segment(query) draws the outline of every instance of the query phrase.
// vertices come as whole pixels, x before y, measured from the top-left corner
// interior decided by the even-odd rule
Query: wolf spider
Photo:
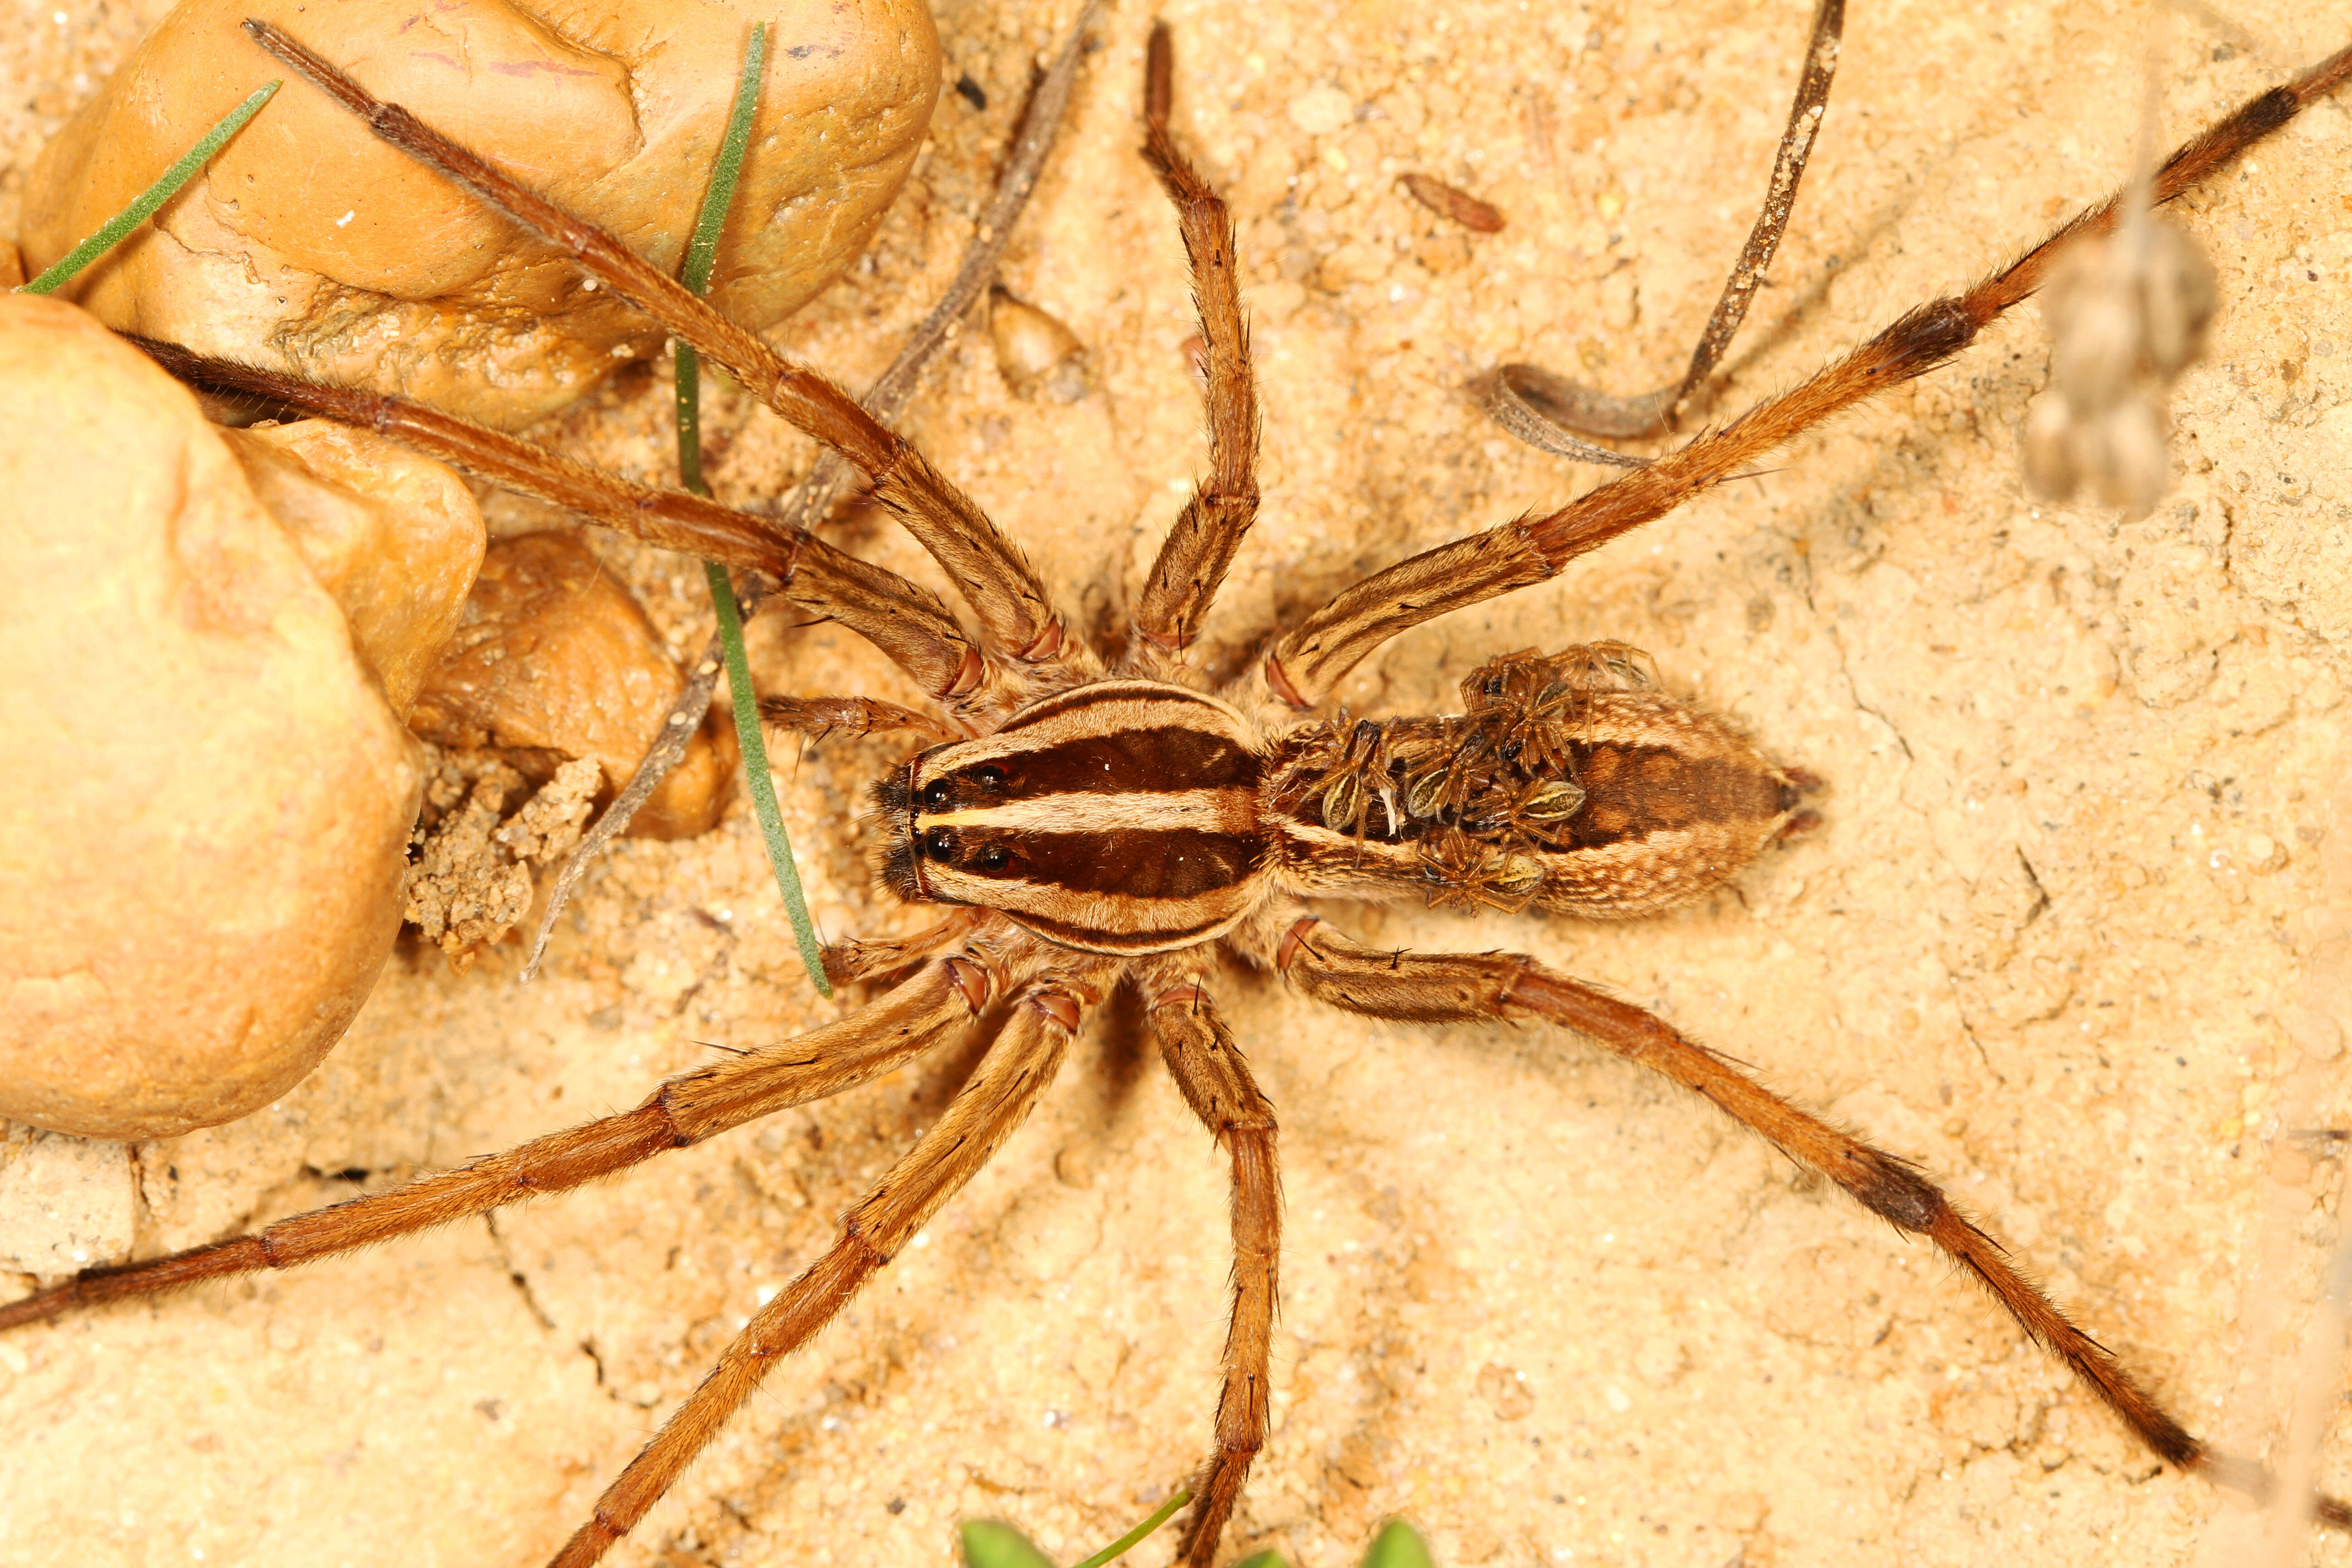
[[[1180,978],[1176,985],[1168,985],[1150,998],[1151,1002],[1166,1002],[1170,995],[1179,996],[1189,1005],[1172,1012],[1166,1005],[1151,1009],[1145,1026],[1162,1036],[1162,1047],[1171,1047],[1173,1036],[1173,1059],[1171,1064],[1180,1084],[1188,1084],[1188,1089],[1200,1089],[1200,1078],[1185,1063],[1185,1048],[1188,1045],[1188,1035],[1206,1035],[1206,1044],[1218,1044],[1218,1033],[1210,1026],[1196,1022],[1207,1015],[1192,1009],[1197,1006],[1206,1006],[1206,993],[1197,989],[1196,978]],[[1080,1001],[1072,983],[1085,983],[1087,975],[1065,975],[1066,990],[1053,990],[1044,971],[1029,976],[1036,989],[1027,994],[1035,1005],[1027,1008],[1013,1008],[1025,1032],[1018,1032],[1006,1044],[1045,1053],[1059,1050],[1053,1038],[1070,1016],[1074,1003]],[[1243,1190],[1242,1196],[1256,1196],[1256,1203],[1241,1209],[1262,1242],[1264,1227],[1273,1222],[1273,1213],[1263,1202],[1270,1175],[1270,1123],[1261,1126],[1228,1126],[1228,1145],[1234,1152],[1234,1179]],[[971,969],[958,971],[944,961],[938,969],[927,969],[907,985],[916,985],[927,977],[936,994],[930,1000],[947,1008],[952,1019],[952,1010],[957,1005],[957,996],[945,989],[950,982],[955,983],[955,991],[969,995],[968,988],[986,984],[993,993],[1002,991],[1002,981],[988,974],[988,963],[979,963],[979,973],[971,973]],[[1034,623],[1013,622],[1011,626],[992,626],[989,605],[972,605],[983,624],[983,632],[993,632],[990,640],[996,648],[1026,648],[1030,651],[1037,651],[1045,641],[1045,633],[1034,627]],[[765,1053],[757,1053],[743,1063],[730,1063],[688,1075],[691,1084],[711,1084],[715,1081],[740,1081],[752,1065],[775,1058],[776,1051],[772,1048]],[[1625,1004],[1611,1004],[1591,992],[1580,992],[1580,987],[1560,994],[1580,994],[1588,1005],[1596,1008],[1617,1008],[1611,1015],[1633,1030],[1655,1026],[1630,1017],[1633,1008],[1625,1008]],[[1515,896],[1507,880],[1495,876],[1484,880],[1471,876],[1465,883],[1454,889],[1467,897],[1488,892],[1504,899]],[[1730,1084],[1736,1074],[1720,1060],[1690,1047],[1689,1065],[1708,1074],[1724,1074],[1717,1081],[1721,1084]],[[961,1105],[971,1105],[972,1093],[982,1093],[994,1080],[984,1064],[959,1101]],[[1282,958],[1282,938],[1289,935],[1289,931],[1277,930],[1266,934],[1274,939],[1265,943],[1273,951],[1267,957]],[[1212,1053],[1213,1057],[1223,1061],[1233,1074],[1247,1074],[1238,1059],[1228,1053]],[[1311,964],[1318,961],[1318,954],[1307,942],[1300,942],[1306,952],[1291,952],[1291,959]],[[371,1213],[383,1213],[387,1201],[397,1201],[397,1194],[363,1200],[374,1206]],[[1018,967],[1018,953],[1002,950],[992,957],[1001,963]],[[1150,604],[1150,597],[1146,597],[1135,614],[1146,630],[1153,625],[1146,617],[1146,606]],[[820,1034],[827,1039],[841,1036],[849,1025],[835,1025]],[[140,1278],[135,1274],[110,1274],[110,1280],[127,1285]],[[1248,1317],[1252,1334],[1263,1336],[1263,1318]],[[1903,1192],[1913,1192],[1907,1181],[1898,1175],[1886,1175],[1886,1179],[1898,1185]],[[1242,1084],[1246,1084],[1246,1077],[1234,1077],[1227,1081],[1234,1093],[1242,1093]],[[971,941],[971,930],[952,932],[945,941]],[[1550,990],[1551,983],[1541,983],[1536,990],[1558,1002]],[[1212,341],[1212,369],[1218,367],[1218,356],[1213,343],[1217,335],[1209,331]],[[1195,1542],[1203,1555],[1206,1551],[1206,1542],[1202,1542],[1202,1531],[1195,1531]],[[1296,688],[1296,677],[1287,665],[1281,667],[1285,676]],[[894,992],[894,996],[902,996],[898,1006],[906,1006],[906,987],[901,987],[901,992]],[[1826,1147],[1837,1151],[1835,1142],[1817,1142],[1816,1152]],[[994,607],[996,616],[1007,615],[1007,605],[1001,603]],[[1828,1140],[1830,1133],[1811,1133],[1816,1140]],[[775,1299],[777,1302],[789,1302],[791,1292]],[[156,1265],[134,1265],[135,1269],[152,1269]],[[1557,980],[1557,986],[1574,987],[1566,980]],[[1884,1175],[1890,1166],[1871,1166]],[[1216,275],[1212,274],[1208,287],[1216,287]],[[1027,952],[1031,963],[1041,956],[1036,952]],[[1253,1157],[1262,1152],[1267,1158],[1260,1162]],[[1237,360],[1227,360],[1224,369],[1230,369]],[[1257,1351],[1256,1344],[1246,1344],[1245,1350]],[[1249,1359],[1245,1359],[1242,1371],[1249,1371]],[[964,660],[957,660],[957,670],[962,670]],[[1595,1022],[1606,1026],[1606,1020],[1595,1017]],[[891,1006],[891,1002],[883,1002],[877,1006]],[[1256,1387],[1263,1390],[1263,1380],[1257,1380]],[[1270,1279],[1265,1279],[1265,1289],[1270,1289]],[[1346,950],[1333,950],[1343,957]],[[1250,1286],[1249,1277],[1244,1277],[1244,1286]],[[1150,643],[1150,637],[1145,637],[1143,647]],[[91,1280],[91,1286],[107,1287]],[[1139,649],[1134,656],[1147,656]],[[1213,296],[1212,296],[1212,318],[1213,318]],[[1074,639],[1065,647],[1076,647]],[[997,1047],[994,1051],[1004,1051],[1004,1047]],[[1576,1462],[1568,1462],[1572,1470]],[[1018,611],[1018,605],[1013,605],[1013,611]],[[628,1121],[628,1116],[617,1121]],[[146,1274],[146,1279],[152,1279],[152,1274]],[[1212,377],[1212,384],[1216,384],[1216,378]],[[983,952],[981,957],[991,957]]]

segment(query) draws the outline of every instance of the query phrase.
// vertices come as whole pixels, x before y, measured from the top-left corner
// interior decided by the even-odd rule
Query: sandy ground
[[[1488,654],[1615,636],[1829,784],[1824,826],[1696,909],[1628,928],[1329,908],[1368,941],[1435,948],[1517,946],[1620,990],[1937,1173],[2200,1431],[2273,1452],[2295,1350],[2340,1177],[2295,1131],[2349,1125],[2340,1023],[2352,882],[2345,773],[2352,598],[2352,103],[2333,102],[2189,205],[2229,300],[2211,355],[2174,400],[2182,482],[2145,522],[2021,500],[2013,432],[2048,359],[2033,320],[1550,585],[1420,630],[1367,663],[1341,695],[1358,711],[1430,710]],[[1528,1032],[1368,1027],[1237,972],[1218,991],[1283,1117],[1288,1207],[1273,1440],[1228,1544],[1339,1568],[1391,1511],[1423,1522],[1442,1563],[2252,1563],[2247,1511],[2160,1469],[1962,1281],[1717,1116],[1580,1042]],[[1204,651],[1217,664],[1372,565],[1594,483],[1495,434],[1460,391],[1481,368],[1528,357],[1633,392],[1677,370],[1750,217],[1801,46],[1803,5],[1237,4],[1173,4],[1182,128],[1238,210],[1266,403],[1266,506]],[[955,1052],[857,1093],[664,1158],[624,1181],[326,1267],[61,1323],[0,1342],[0,1564],[480,1564],[541,1560],[749,1313],[937,1110],[971,1058]],[[956,1518],[1009,1516],[1066,1562],[1110,1538],[1189,1469],[1206,1439],[1225,1268],[1222,1164],[1114,1004],[1088,1029],[1046,1108],[814,1351],[786,1365],[614,1559],[637,1563],[942,1563]],[[142,1147],[12,1135],[0,1177],[17,1278],[204,1241],[638,1100],[657,1075],[819,1022],[741,814],[698,842],[626,847],[586,888],[541,982],[519,989],[507,951],[455,978],[434,951],[404,951],[337,1055],[287,1100],[237,1125]],[[1798,222],[1737,353],[1733,408],[2010,251],[2127,169],[2144,68],[2137,7],[1860,6]],[[1181,250],[1134,148],[1145,10],[1116,6],[1005,278],[1087,342],[1096,389],[1067,407],[1017,401],[971,333],[908,421],[915,437],[1032,549],[1087,625],[1112,620],[1201,461]],[[780,335],[860,383],[946,274],[1029,66],[1071,7],[980,0],[944,8],[950,63],[989,100],[943,99],[932,148],[866,266]],[[0,26],[0,234],[34,149],[161,6],[18,0]],[[784,768],[785,805],[828,933],[905,926],[866,883],[858,792],[898,754],[882,742],[829,745]],[[2347,0],[2233,5],[2263,51],[2183,25],[2163,74],[2168,139],[2352,37]],[[541,433],[637,471],[659,470],[661,389],[636,374]],[[759,649],[773,689],[909,694],[844,635],[768,626]],[[770,493],[807,455],[771,417],[722,402],[716,480],[733,496]],[[1448,227],[1392,188],[1412,168],[1478,192],[1510,218],[1491,238]],[[681,643],[699,642],[684,565],[624,561]],[[858,549],[929,578],[903,542],[865,519],[844,530]],[[2337,1416],[2321,1474],[2352,1489],[2352,1442]],[[2352,1562],[2343,1542],[2295,1542],[2274,1562]]]

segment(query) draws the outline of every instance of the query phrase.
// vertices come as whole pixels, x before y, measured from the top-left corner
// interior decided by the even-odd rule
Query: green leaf
[[[968,1568],[1055,1568],[1050,1560],[1013,1526],[995,1521],[964,1521],[960,1527],[964,1562]]]
[[[273,79],[249,95],[124,209],[35,279],[15,291],[46,295],[61,287],[135,229],[180,190],[276,92],[282,81]]]
[[[1434,1568],[1427,1544],[1410,1525],[1401,1519],[1391,1519],[1382,1526],[1362,1561],[1362,1568]]]
[[[1234,1565],[1234,1568],[1287,1568],[1286,1563],[1277,1552],[1267,1551],[1254,1555]]]

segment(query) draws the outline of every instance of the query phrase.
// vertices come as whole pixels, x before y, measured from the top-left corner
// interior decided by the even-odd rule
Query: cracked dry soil
[[[1629,927],[1329,908],[1372,942],[1526,950],[1643,1003],[1941,1177],[2199,1429],[2241,1449],[2272,1442],[2338,1176],[2279,1133],[2347,1123],[2339,1008],[2352,822],[2339,799],[2352,656],[2352,121],[2339,100],[2187,205],[2228,300],[2210,353],[2174,398],[2179,484],[2145,522],[2021,500],[2013,432],[2048,360],[2038,321],[2005,323],[1960,361],[1545,587],[1420,630],[1366,664],[1343,694],[1359,711],[1430,709],[1489,654],[1613,636],[1829,783],[1824,825],[1696,909]],[[1422,1521],[1443,1564],[2239,1562],[2246,1511],[2157,1467],[1964,1283],[1716,1115],[1580,1042],[1536,1033],[1370,1028],[1235,972],[1219,995],[1283,1118],[1288,1211],[1272,1440],[1229,1543],[1338,1568],[1390,1511]],[[1525,357],[1634,392],[1677,370],[1751,216],[1802,45],[1803,5],[1240,5],[1174,3],[1180,128],[1236,206],[1265,393],[1266,510],[1211,629],[1214,660],[1373,565],[1594,482],[1503,440],[1460,392],[1472,373]],[[751,1309],[944,1101],[969,1052],[660,1160],[622,1181],[328,1266],[70,1321],[0,1341],[0,1563],[521,1564],[543,1559]],[[785,1365],[614,1560],[623,1563],[941,1563],[957,1517],[1008,1515],[1066,1561],[1110,1538],[1191,1466],[1206,1440],[1226,1269],[1223,1165],[1113,1004],[1092,1024],[1037,1118],[811,1352]],[[541,982],[519,989],[513,948],[454,978],[433,950],[405,947],[325,1068],[244,1123],[147,1146],[11,1138],[13,1269],[63,1269],[68,1248],[186,1246],[637,1101],[659,1074],[817,1022],[741,809],[698,841],[626,845],[584,889]],[[1796,223],[1735,354],[1731,410],[2011,250],[2127,170],[2143,68],[2138,13],[2089,3],[1970,11],[1901,3],[1857,14]],[[1087,342],[1095,387],[1072,405],[1019,402],[970,331],[920,398],[911,433],[1034,552],[1088,625],[1110,620],[1201,464],[1181,251],[1135,149],[1143,6],[1116,7],[1004,278]],[[952,264],[1029,67],[1070,8],[982,0],[942,7],[948,61],[989,100],[943,95],[931,147],[865,265],[780,335],[855,384],[874,373]],[[163,6],[26,7],[1,38],[4,229],[32,152]],[[860,791],[897,756],[883,742],[830,744],[783,768],[786,811],[829,934],[904,925],[867,886]],[[2352,3],[2233,5],[2273,58],[2179,25],[2163,79],[2168,140],[2352,37]],[[537,433],[640,472],[663,462],[662,389],[637,372]],[[773,689],[909,694],[847,637],[764,623],[756,649]],[[773,494],[808,458],[772,418],[721,400],[712,467],[730,498]],[[699,643],[691,567],[614,550],[680,647]],[[1450,227],[1393,188],[1417,168],[1495,201],[1509,226],[1491,237]],[[934,582],[899,538],[856,518],[856,547]],[[2352,1489],[2340,1418],[2321,1476]],[[500,500],[501,527],[551,521]]]

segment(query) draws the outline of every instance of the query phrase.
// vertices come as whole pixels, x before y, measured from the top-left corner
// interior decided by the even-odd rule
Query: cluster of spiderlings
[[[2170,479],[2163,405],[2171,384],[2197,357],[2218,300],[2214,270],[2191,237],[2169,221],[2152,218],[2125,226],[2105,239],[2082,243],[2067,257],[2044,293],[2043,312],[2053,337],[2051,384],[2027,408],[2023,466],[2030,489],[2046,500],[2065,500],[2085,487],[2102,502],[2138,518],[2151,510]]]
[[[1461,685],[1465,712],[1457,716],[1330,723],[1304,737],[1276,791],[1286,808],[1311,812],[1331,832],[1418,843],[1433,904],[1521,910],[1539,892],[1545,871],[1540,853],[1567,847],[1587,794],[1577,779],[1576,742],[1583,737],[1595,693],[1644,689],[1655,683],[1647,656],[1622,643],[1595,643],[1548,657],[1528,650],[1496,658],[1475,671]]]
[[[1385,816],[1384,834],[1394,834],[1400,823],[1394,787],[1396,769],[1388,741],[1391,726],[1362,720],[1344,729],[1335,725],[1318,732],[1293,764],[1294,777],[1313,779],[1306,798],[1316,801],[1322,824],[1335,832],[1362,834],[1372,830],[1371,807],[1378,803]]]
[[[1540,889],[1544,875],[1544,863],[1534,856],[1483,843],[1458,826],[1440,825],[1421,837],[1421,872],[1429,889],[1430,907],[1470,911],[1483,906],[1510,913],[1524,910]]]

